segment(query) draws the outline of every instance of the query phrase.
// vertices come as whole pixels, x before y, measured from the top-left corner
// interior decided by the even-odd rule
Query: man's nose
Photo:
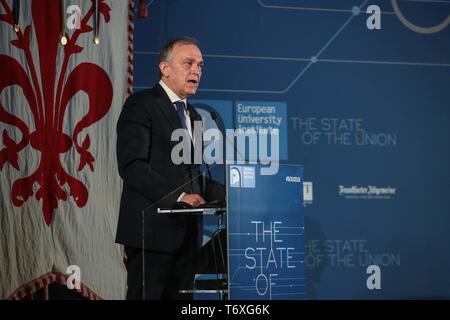
[[[191,68],[191,72],[197,75],[201,75],[201,66],[193,64]]]

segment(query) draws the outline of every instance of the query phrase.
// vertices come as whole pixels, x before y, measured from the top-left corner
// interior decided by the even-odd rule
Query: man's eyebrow
[[[187,57],[183,59],[183,62],[194,62],[195,60],[195,58],[191,58]],[[204,60],[201,60],[197,63],[203,64],[204,62]]]
[[[184,61],[191,61],[195,59],[193,58],[185,57],[183,60]]]

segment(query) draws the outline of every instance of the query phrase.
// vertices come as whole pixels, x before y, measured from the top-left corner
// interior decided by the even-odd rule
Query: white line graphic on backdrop
[[[406,27],[415,32],[420,33],[427,34],[436,33],[446,28],[450,23],[450,12],[446,19],[437,25],[436,25],[432,27],[421,27],[414,24],[409,21],[403,14],[399,7],[397,1],[399,0],[391,0],[391,3],[396,15],[399,19]]]
[[[384,61],[366,60],[344,59],[320,59],[319,57],[324,51],[351,21],[354,17],[360,14],[360,10],[369,0],[364,1],[359,7],[354,7],[350,10],[319,8],[290,7],[278,6],[271,6],[264,4],[261,0],[257,0],[260,5],[269,9],[311,10],[343,12],[347,13],[352,12],[351,16],[322,48],[316,55],[310,58],[304,58],[260,56],[229,55],[217,54],[204,54],[205,57],[232,59],[248,59],[263,60],[309,62],[306,66],[290,83],[284,90],[264,90],[242,89],[212,88],[200,88],[199,91],[208,92],[225,92],[248,93],[275,94],[283,94],[290,90],[295,83],[299,80],[312,64],[320,62],[331,63],[343,63],[366,64],[392,65],[413,66],[440,67],[450,67],[450,63],[415,62],[403,61]],[[401,2],[442,3],[450,3],[450,1],[436,0],[401,0]],[[159,52],[147,51],[142,51],[136,50],[134,54],[151,55],[159,55]],[[148,86],[135,86],[134,89],[143,89],[148,88]],[[440,26],[450,20],[450,15]],[[155,0],[152,0],[147,6],[151,4]],[[393,3],[400,0],[392,0]]]
[[[308,7],[299,7],[287,6],[269,5],[265,4],[262,0],[257,0],[257,1],[260,5],[262,7],[270,9],[276,9],[295,10],[308,11],[329,12],[349,13],[353,13],[351,9],[344,9],[328,8]],[[380,13],[385,14],[395,14],[394,12],[390,11],[383,11]]]

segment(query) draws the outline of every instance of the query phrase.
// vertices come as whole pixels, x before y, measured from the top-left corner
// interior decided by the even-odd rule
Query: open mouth
[[[196,85],[198,84],[198,81],[194,79],[189,79],[191,80],[186,81],[191,84]]]

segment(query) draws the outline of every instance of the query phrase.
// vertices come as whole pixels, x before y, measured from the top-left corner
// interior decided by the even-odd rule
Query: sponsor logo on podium
[[[255,167],[251,166],[231,166],[230,169],[229,180],[230,178],[230,187],[237,188],[255,188],[256,184]]]

